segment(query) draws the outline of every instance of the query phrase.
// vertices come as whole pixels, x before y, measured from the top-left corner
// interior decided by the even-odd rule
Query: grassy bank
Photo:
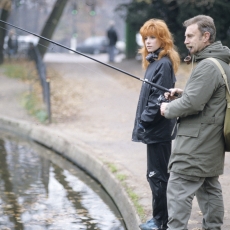
[[[29,114],[35,117],[41,122],[43,123],[47,121],[47,114],[45,110],[43,101],[42,96],[42,89],[39,81],[39,77],[38,77],[36,68],[33,62],[31,62],[24,60],[18,60],[12,61],[14,60],[10,61],[5,61],[5,62],[1,67],[1,71],[5,76],[22,81],[26,84],[28,85],[28,91],[24,92],[21,96],[21,105],[26,109]]]

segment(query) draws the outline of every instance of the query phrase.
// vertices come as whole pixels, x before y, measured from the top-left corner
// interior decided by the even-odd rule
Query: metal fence
[[[32,43],[31,42],[29,47],[28,54],[28,55],[31,60],[35,61],[40,81],[42,87],[43,97],[43,101],[45,105],[47,114],[48,116],[48,122],[51,123],[51,111],[50,92],[50,83],[46,76],[46,67],[44,63],[37,47]]]

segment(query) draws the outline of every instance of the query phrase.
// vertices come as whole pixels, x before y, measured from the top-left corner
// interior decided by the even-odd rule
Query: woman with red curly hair
[[[174,133],[176,121],[167,119],[161,115],[157,97],[165,93],[146,83],[143,83],[141,90],[137,107],[136,116],[132,138],[133,141],[147,144],[147,177],[152,193],[152,218],[139,226],[141,230],[160,229],[167,229],[168,218],[166,192],[169,175],[167,169],[169,159],[171,152],[171,142],[175,135],[171,135]],[[145,70],[146,68],[145,79],[147,80],[167,88],[173,88],[176,80],[175,73],[178,69],[180,62],[180,57],[174,45],[172,35],[164,21],[157,19],[150,19],[141,27],[140,32],[144,45],[139,51],[142,56],[142,65]]]

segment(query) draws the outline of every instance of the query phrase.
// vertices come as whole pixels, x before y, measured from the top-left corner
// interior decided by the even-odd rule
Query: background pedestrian
[[[114,27],[114,21],[111,21],[110,24],[110,26],[107,32],[108,44],[108,48],[109,62],[114,62],[116,49],[116,45],[118,38],[117,33]]]

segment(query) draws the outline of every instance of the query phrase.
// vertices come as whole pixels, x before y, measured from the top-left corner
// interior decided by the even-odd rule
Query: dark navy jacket
[[[115,46],[118,39],[117,34],[114,28],[113,29],[113,25],[112,28],[111,26],[107,32],[107,36],[109,40],[109,46]]]
[[[160,111],[160,107],[156,104],[157,100],[160,95],[165,93],[151,86],[147,83],[143,83],[141,90],[137,107],[136,115],[132,137],[132,141],[141,142],[148,144],[170,141],[172,140],[171,134],[173,129],[175,126],[175,119],[171,120],[161,116]],[[174,87],[176,79],[174,73],[171,61],[166,55],[159,60],[157,60],[149,64],[146,71],[145,75],[145,79],[149,81],[157,84],[169,89]],[[139,123],[146,128],[144,129],[139,126]]]

